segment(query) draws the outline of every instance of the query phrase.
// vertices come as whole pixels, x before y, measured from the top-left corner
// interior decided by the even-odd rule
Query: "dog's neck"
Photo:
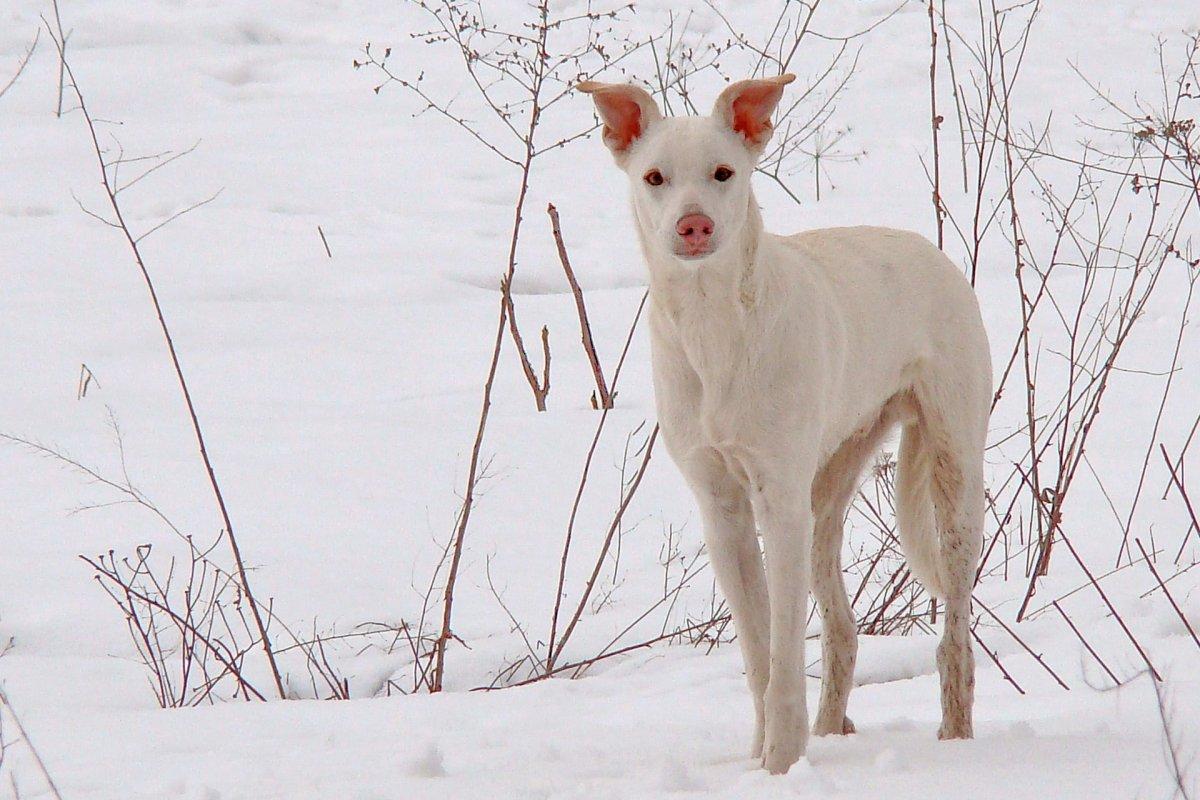
[[[718,254],[706,259],[700,268],[689,266],[672,256],[660,254],[648,246],[647,239],[639,224],[639,235],[649,272],[650,293],[654,304],[674,318],[687,307],[707,312],[731,312],[744,313],[755,307],[761,299],[763,282],[766,277],[757,255],[764,236],[762,216],[753,192],[750,192],[745,224],[737,232],[733,241]]]

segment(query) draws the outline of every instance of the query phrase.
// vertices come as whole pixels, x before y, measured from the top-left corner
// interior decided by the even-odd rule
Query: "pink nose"
[[[711,218],[703,214],[688,214],[679,219],[676,226],[676,231],[682,242],[684,252],[688,255],[697,255],[707,251],[714,229],[714,224]]]

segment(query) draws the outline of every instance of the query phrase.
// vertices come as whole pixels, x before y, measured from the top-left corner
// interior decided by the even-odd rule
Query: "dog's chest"
[[[654,327],[656,336],[660,339],[655,349],[658,400],[665,433],[689,448],[698,446],[722,450],[732,442],[746,442],[750,433],[769,427],[770,408],[766,403],[773,394],[771,386],[765,385],[780,377],[765,374],[762,368],[762,339],[738,315],[715,313],[708,309],[684,308]]]

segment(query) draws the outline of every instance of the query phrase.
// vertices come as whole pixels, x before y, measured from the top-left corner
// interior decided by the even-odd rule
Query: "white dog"
[[[697,498],[715,574],[732,612],[756,709],[755,757],[772,773],[786,772],[805,752],[808,735],[804,651],[809,583],[823,619],[823,681],[815,735],[853,733],[846,711],[857,647],[855,623],[842,580],[840,557],[845,513],[865,465],[891,430],[902,425],[896,480],[897,531],[912,571],[945,605],[945,631],[937,653],[942,699],[940,738],[971,738],[974,670],[969,625],[972,582],[980,550],[984,509],[983,454],[993,386],[988,343],[973,289],[943,253],[916,233],[873,227],[821,229],[785,237],[765,233],[750,179],[772,131],[771,117],[792,75],[734,83],[721,93],[710,117],[664,118],[649,93],[635,86],[586,82],[577,88],[592,95],[604,125],[603,139],[631,180],[633,212],[650,279],[650,325],[657,410],[664,441]]]

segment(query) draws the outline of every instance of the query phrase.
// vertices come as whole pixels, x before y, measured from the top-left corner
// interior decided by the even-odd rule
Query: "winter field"
[[[1193,292],[1200,264],[1200,6],[1186,0],[979,4],[952,0],[617,4],[490,2],[101,0],[5,0],[0,18],[0,798],[249,800],[451,798],[1200,798],[1200,431],[1200,338]],[[769,231],[866,224],[913,229],[937,241],[974,281],[991,339],[998,391],[988,455],[989,511],[974,610],[977,674],[974,741],[938,742],[937,607],[905,571],[892,528],[892,442],[866,477],[847,524],[845,578],[861,633],[850,737],[813,738],[806,759],[776,778],[748,758],[754,717],[731,624],[707,563],[695,504],[657,437],[646,332],[638,317],[647,286],[621,175],[598,139],[591,100],[567,89],[576,79],[641,80],[671,113],[706,112],[724,83],[754,73],[796,72],[756,187]],[[605,411],[547,205],[553,202],[612,409]],[[222,499],[219,504],[146,279],[153,284]],[[811,618],[809,711],[820,693],[820,617]],[[549,391],[543,394],[543,327],[549,347]],[[514,312],[530,376],[507,321]]]

